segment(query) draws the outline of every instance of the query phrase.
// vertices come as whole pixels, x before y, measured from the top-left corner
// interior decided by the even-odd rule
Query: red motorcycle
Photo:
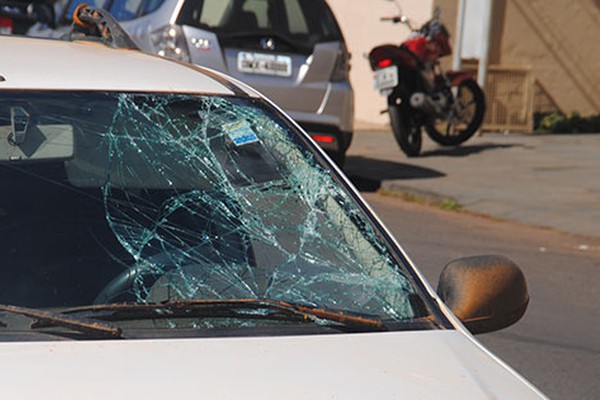
[[[388,110],[395,139],[404,153],[410,157],[418,156],[422,146],[422,127],[436,143],[447,146],[457,146],[469,139],[480,128],[485,112],[485,98],[483,92],[470,73],[462,71],[443,71],[439,62],[440,58],[452,54],[448,32],[439,19],[440,13],[439,7],[435,12],[433,18],[418,29],[414,29],[412,23],[406,16],[386,17],[380,20],[405,24],[412,30],[412,35],[399,46],[389,44],[376,47],[369,54],[370,65],[374,72],[375,88],[388,98]]]

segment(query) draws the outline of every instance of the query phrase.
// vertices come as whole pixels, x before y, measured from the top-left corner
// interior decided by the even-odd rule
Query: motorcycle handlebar
[[[382,17],[381,16],[380,21],[390,21],[394,23],[397,23],[402,22],[402,18],[397,16],[393,17]]]
[[[389,17],[380,17],[380,21],[389,21],[395,24],[399,23],[403,23],[407,25],[411,31],[415,32],[419,32],[422,28],[418,29],[408,17],[404,15],[399,16]],[[433,22],[440,22],[440,17],[441,11],[440,7],[436,7],[434,14],[431,20],[427,22],[424,26]],[[401,10],[400,8],[400,12],[402,12]]]
[[[411,20],[407,17],[403,15],[402,16],[386,17],[381,17],[380,20],[383,21],[390,21],[395,24],[400,23],[406,24],[412,32],[417,30],[414,26]]]

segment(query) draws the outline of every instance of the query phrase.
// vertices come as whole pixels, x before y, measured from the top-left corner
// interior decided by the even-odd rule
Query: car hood
[[[0,378],[3,398],[16,399],[31,398],[58,399],[139,399],[194,398],[221,399],[325,399],[408,398],[431,399],[447,398],[476,399],[543,398],[541,394],[522,378],[498,361],[469,337],[456,330],[367,334],[340,334],[313,336],[280,337],[116,341],[0,343],[0,365],[4,365]]]

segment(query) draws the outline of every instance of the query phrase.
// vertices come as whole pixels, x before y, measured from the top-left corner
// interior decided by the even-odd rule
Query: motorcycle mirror
[[[402,8],[398,1],[399,0],[387,0],[385,1],[392,2],[396,5],[396,6],[398,9],[400,15],[402,15]]]
[[[441,10],[439,6],[437,7],[436,8],[434,12],[434,17],[435,19],[439,19],[441,12]]]

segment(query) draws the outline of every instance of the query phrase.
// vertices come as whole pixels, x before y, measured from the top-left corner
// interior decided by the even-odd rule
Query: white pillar
[[[483,25],[481,43],[481,48],[478,69],[478,83],[482,89],[485,89],[485,85],[487,77],[487,72],[488,66],[491,34],[492,20],[493,16],[492,9],[492,0],[483,1],[482,21]]]
[[[458,5],[458,11],[456,27],[456,38],[455,42],[453,60],[452,69],[456,71],[461,69],[462,50],[464,31],[466,0],[459,0]]]

